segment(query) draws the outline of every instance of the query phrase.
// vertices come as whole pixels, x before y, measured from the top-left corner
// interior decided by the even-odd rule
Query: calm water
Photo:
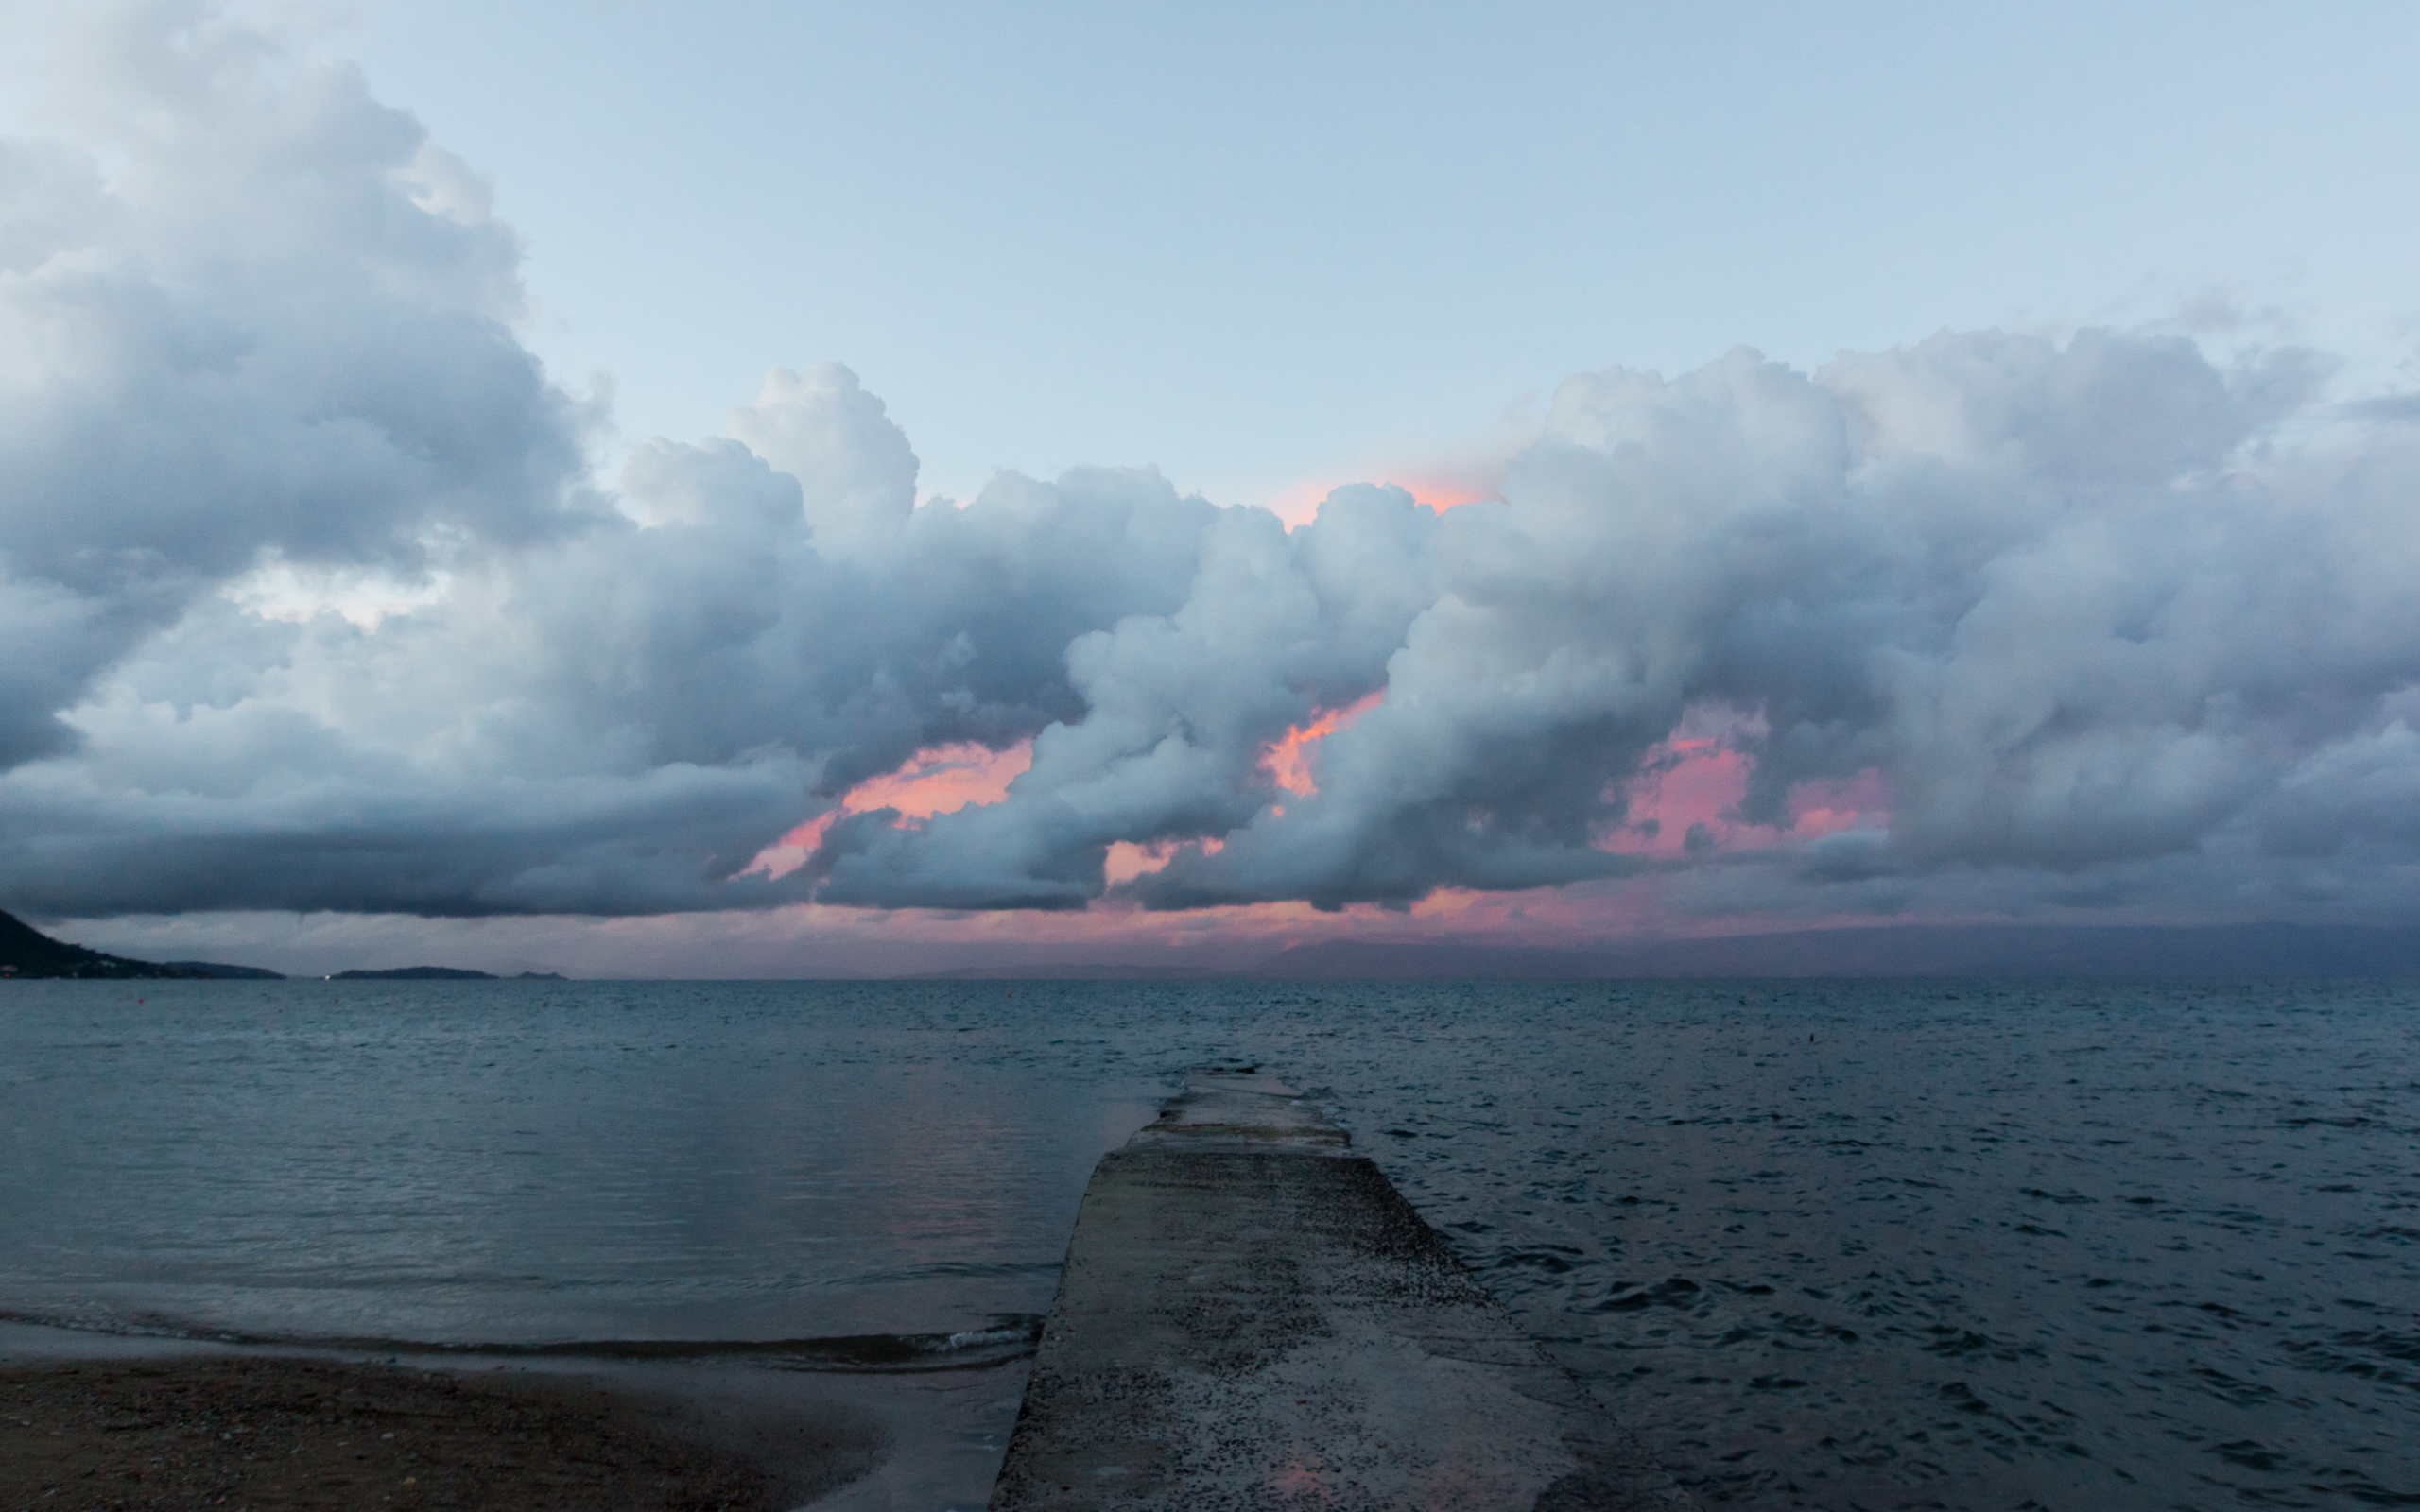
[[[0,1312],[92,1329],[500,1345],[752,1344],[758,1366],[814,1369],[990,1365],[1014,1355],[1049,1297],[1082,1180],[1193,1065],[1253,1061],[1316,1092],[1520,1315],[1711,1503],[1760,1507],[2177,1507],[2420,1505],[2420,988],[2390,984],[8,984],[0,1002]]]

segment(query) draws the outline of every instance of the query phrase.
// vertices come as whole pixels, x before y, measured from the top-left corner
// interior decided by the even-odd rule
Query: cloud
[[[261,38],[176,7],[109,13],[73,35],[75,142],[0,140],[0,615],[18,671],[0,685],[0,764],[67,751],[75,740],[56,717],[98,675],[224,581],[270,557],[421,570],[451,550],[548,539],[579,512],[581,417],[507,329],[519,305],[518,242],[501,224],[422,207],[429,147],[416,122],[370,99],[355,70],[334,62],[286,63]]]
[[[1182,910],[1283,902],[1330,909],[1530,889],[1651,885],[1680,913],[2022,912],[2049,906],[2410,916],[2420,852],[2419,438],[2399,407],[2329,404],[2323,359],[2288,349],[2222,363],[2170,334],[1956,332],[1803,373],[1740,350],[1677,378],[1616,369],[1569,378],[1493,496],[1439,513],[1391,486],[1336,488],[1305,525],[1190,496],[1150,468],[999,477],[975,500],[916,502],[916,455],[879,400],[836,363],[774,371],[717,438],[647,442],[608,480],[587,459],[595,416],[520,344],[519,246],[475,177],[341,64],[301,59],[204,10],[151,8],[81,35],[76,99],[50,140],[0,142],[0,899],[51,919],[238,909],[612,916],[771,907]]]

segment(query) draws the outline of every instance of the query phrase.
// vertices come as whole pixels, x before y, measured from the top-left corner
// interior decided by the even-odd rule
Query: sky
[[[969,499],[1003,467],[1045,477],[1078,464],[1147,461],[1219,503],[1311,504],[1323,485],[1395,475],[1471,489],[1531,435],[1557,383],[1611,365],[1684,371],[1743,343],[1801,368],[1954,329],[2187,319],[2223,338],[2252,320],[2374,365],[2407,362],[2415,334],[2408,262],[2420,215],[2397,184],[2420,115],[2407,84],[2420,32],[2410,7],[1756,5],[707,6],[371,0],[323,37],[495,184],[497,213],[527,238],[534,347],[570,383],[609,374],[622,436],[708,434],[770,366],[848,362],[917,442],[925,492]]]
[[[824,974],[1078,957],[1212,962],[1332,936],[1567,944],[1880,921],[2411,922],[2420,897],[2420,611],[2406,602],[2420,544],[2420,302],[2400,146],[2420,138],[2420,12],[2378,7],[1095,7],[13,4],[0,85],[0,905],[102,949],[318,970],[422,962],[608,974]]]

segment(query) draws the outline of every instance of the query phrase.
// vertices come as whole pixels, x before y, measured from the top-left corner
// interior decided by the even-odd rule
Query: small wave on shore
[[[0,1310],[0,1322],[135,1339],[149,1338],[231,1347],[352,1355],[484,1357],[501,1360],[587,1359],[620,1361],[697,1361],[742,1359],[766,1367],[797,1371],[897,1373],[980,1369],[1026,1359],[1038,1344],[1044,1319],[1036,1314],[999,1314],[991,1327],[942,1332],[883,1333],[770,1340],[608,1339],[524,1342],[436,1341],[368,1336],[322,1336],[221,1330],[160,1315],[59,1314]]]

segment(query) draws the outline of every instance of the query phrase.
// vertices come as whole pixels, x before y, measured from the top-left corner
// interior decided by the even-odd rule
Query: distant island
[[[507,979],[482,971],[423,965],[411,967],[381,970],[350,970],[333,974],[328,980],[352,981],[373,980],[403,981],[475,980],[494,981]],[[560,973],[524,971],[509,980],[559,981],[568,980]]]

